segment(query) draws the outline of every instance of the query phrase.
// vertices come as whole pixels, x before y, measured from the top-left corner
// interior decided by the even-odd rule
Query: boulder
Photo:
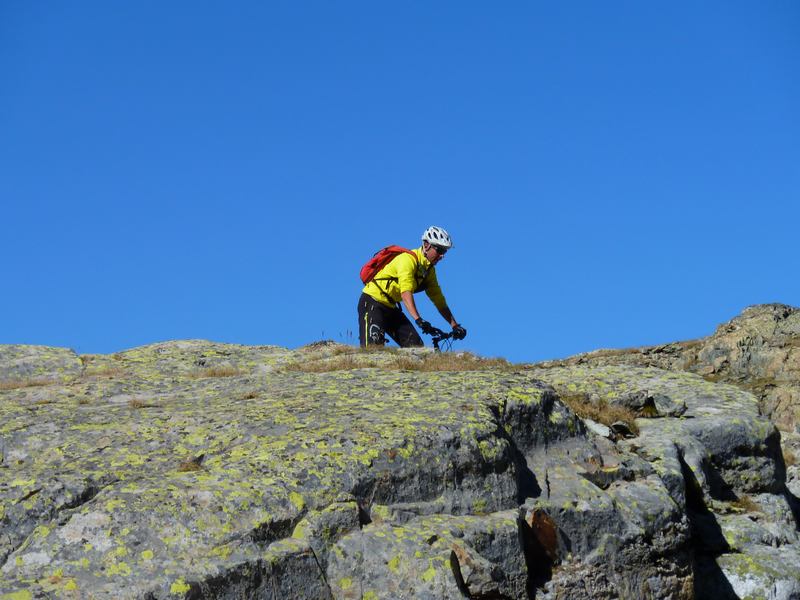
[[[762,412],[769,417],[784,431],[793,431],[800,423],[800,309],[782,304],[767,304],[748,307],[742,314],[719,326],[712,335],[696,340],[621,350],[598,350],[556,361],[551,361],[543,365],[651,366],[674,371],[686,371],[698,374],[711,381],[731,383],[751,392],[758,398]]]
[[[0,389],[11,389],[19,387],[35,387],[69,381],[77,377],[82,371],[82,363],[78,356],[71,349],[29,345],[0,345]]]
[[[790,595],[796,549],[796,499],[786,484],[787,469],[775,427],[759,413],[756,397],[739,388],[657,368],[568,366],[520,367],[467,355],[442,356],[425,350],[368,352],[328,342],[293,350],[268,346],[250,347],[192,340],[151,345],[114,354],[75,357],[69,377],[37,379],[54,353],[41,351],[0,392],[0,598],[316,598],[689,598],[713,584],[729,590],[774,589]],[[561,398],[571,395],[657,408],[631,423],[633,438],[597,436]],[[737,553],[765,562],[755,582],[741,578]],[[775,549],[789,557],[784,565],[774,562]],[[19,369],[13,357],[0,371]]]

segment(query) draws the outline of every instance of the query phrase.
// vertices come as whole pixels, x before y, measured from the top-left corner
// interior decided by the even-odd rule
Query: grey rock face
[[[667,370],[686,371],[696,373],[711,381],[732,383],[751,392],[759,399],[762,412],[768,416],[783,430],[792,431],[800,424],[800,309],[782,304],[750,306],[732,320],[719,326],[713,335],[702,339],[627,350],[600,350],[544,364],[574,364],[604,366],[615,365],[652,366]]]
[[[460,600],[465,597],[524,598],[526,594],[527,572],[523,549],[520,543],[518,511],[511,510],[480,516],[461,516],[439,515],[415,518],[401,525],[375,523],[342,538],[333,549],[327,574],[334,598],[419,598]]]
[[[51,598],[365,598],[689,598],[720,589],[745,597],[791,598],[798,540],[796,509],[775,427],[758,412],[757,400],[747,392],[693,375],[650,368],[566,366],[516,369],[466,356],[439,357],[427,351],[363,353],[354,348],[323,344],[294,351],[189,341],[150,345],[109,356],[77,356],[56,352],[71,368],[66,376],[23,381],[17,349],[5,351],[9,384],[0,389],[0,599]],[[653,418],[636,420],[640,434],[630,440],[596,435],[558,397],[574,393],[635,406]],[[27,373],[53,372],[53,352],[39,349],[42,365],[27,357]],[[739,553],[764,567],[745,578]]]
[[[0,382],[4,387],[19,386],[33,386],[70,381],[79,375],[82,371],[82,363],[76,354],[70,349],[25,345],[0,345]]]
[[[618,489],[612,487],[604,490],[615,502],[589,496],[584,506],[607,507],[592,519],[608,524],[616,545],[626,548],[626,530],[632,532],[628,547],[643,547],[645,551],[627,554],[616,547],[609,553],[599,540],[598,522],[587,522],[585,514],[569,507],[569,501],[556,494],[550,511],[558,514],[557,523],[572,522],[572,527],[560,526],[560,534],[568,538],[561,546],[582,548],[587,555],[575,572],[568,570],[562,588],[574,587],[565,597],[553,592],[554,597],[590,598],[574,581],[577,575],[595,582],[595,588],[627,590],[622,597],[672,597],[686,592],[686,579],[680,579],[678,566],[693,574],[696,598],[793,598],[798,552],[798,500],[786,484],[786,469],[777,428],[760,414],[755,397],[737,387],[709,382],[696,375],[630,366],[550,365],[533,369],[536,376],[552,384],[559,393],[588,396],[613,405],[617,398],[629,398],[644,390],[686,407],[679,418],[637,419],[640,437],[616,443],[616,452],[632,452],[646,460],[658,476],[654,479],[640,477]],[[607,569],[599,572],[590,566],[597,554],[610,557],[608,564],[615,565],[616,574],[610,577]],[[665,574],[658,557],[671,555],[673,579],[649,576],[655,571]],[[624,562],[624,555],[634,560],[646,557],[642,564]],[[564,484],[557,486],[561,494],[570,489]],[[684,564],[674,560],[683,550]],[[560,581],[555,577],[548,584],[548,590]],[[783,563],[775,561],[776,554],[786,557]],[[611,455],[606,462],[619,461]],[[542,507],[543,497],[534,501]],[[752,574],[746,576],[748,564]]]

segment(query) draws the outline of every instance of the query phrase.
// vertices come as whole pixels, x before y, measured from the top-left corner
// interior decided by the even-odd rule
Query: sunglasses
[[[443,247],[432,244],[431,243],[431,247],[436,251],[438,255],[443,256],[447,253],[447,248],[443,248]]]

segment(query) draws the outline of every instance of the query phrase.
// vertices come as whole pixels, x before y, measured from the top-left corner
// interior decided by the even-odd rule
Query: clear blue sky
[[[157,341],[188,338],[294,347],[325,337],[348,342],[355,327],[360,265],[389,242],[413,246],[430,223],[448,228],[456,245],[437,270],[452,310],[470,334],[458,347],[516,361],[534,361],[600,348],[645,345],[703,336],[750,304],[772,302],[800,305],[797,269],[800,204],[800,2],[778,2],[306,2],[65,2],[8,0],[0,4],[0,342],[69,346],[82,353],[111,352]],[[444,324],[427,301],[420,301],[423,317]]]

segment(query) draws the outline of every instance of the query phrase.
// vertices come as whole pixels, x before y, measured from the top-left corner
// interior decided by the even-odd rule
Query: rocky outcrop
[[[72,380],[82,372],[82,363],[76,354],[69,349],[40,346],[14,345],[0,346],[0,380],[6,388],[30,386],[39,386]]]
[[[590,598],[795,597],[800,576],[794,479],[788,480],[777,429],[759,413],[757,399],[747,391],[690,374],[654,368],[574,365],[519,367],[452,354],[442,356],[424,350],[366,353],[347,346],[320,344],[297,350],[188,341],[152,345],[108,356],[76,356],[69,351],[37,347],[0,347],[0,599],[35,598],[431,598]],[[649,417],[635,420],[640,434],[624,436],[621,429],[589,428],[562,400],[574,396],[630,407]]]
[[[730,321],[719,326],[713,335],[697,340],[623,350],[600,350],[544,364],[549,365],[621,365],[652,366],[667,370],[676,370],[696,373],[711,381],[731,383],[750,391],[759,399],[762,412],[768,416],[784,431],[795,431],[800,423],[800,309],[782,304],[754,305]]]
[[[648,569],[659,570],[659,560],[674,555],[675,549],[658,551],[661,543],[685,534],[689,550],[694,591],[690,598],[794,598],[798,592],[798,519],[800,512],[796,496],[786,487],[786,468],[780,446],[780,434],[769,421],[759,416],[756,398],[734,386],[709,382],[696,375],[643,367],[570,365],[534,369],[536,377],[550,382],[562,397],[580,395],[613,405],[631,406],[632,398],[652,400],[657,410],[638,420],[639,436],[604,446],[610,450],[586,476],[595,484],[578,517],[558,508],[569,503],[559,496],[544,506],[563,532],[570,531],[587,545],[588,554],[573,566],[567,562],[562,589],[579,588],[561,597],[578,597],[587,576],[611,598],[617,589],[622,597],[671,597],[659,578],[648,579]],[[614,581],[602,582],[603,571],[587,567],[592,564],[611,565],[620,573]],[[614,507],[628,522],[609,532],[609,523],[621,520],[613,511],[598,511],[603,506]],[[675,513],[683,516],[689,531],[677,530]],[[527,501],[541,507],[542,498]],[[666,494],[672,502],[658,501]],[[594,523],[587,528],[587,514]],[[776,568],[776,557],[784,557]]]

